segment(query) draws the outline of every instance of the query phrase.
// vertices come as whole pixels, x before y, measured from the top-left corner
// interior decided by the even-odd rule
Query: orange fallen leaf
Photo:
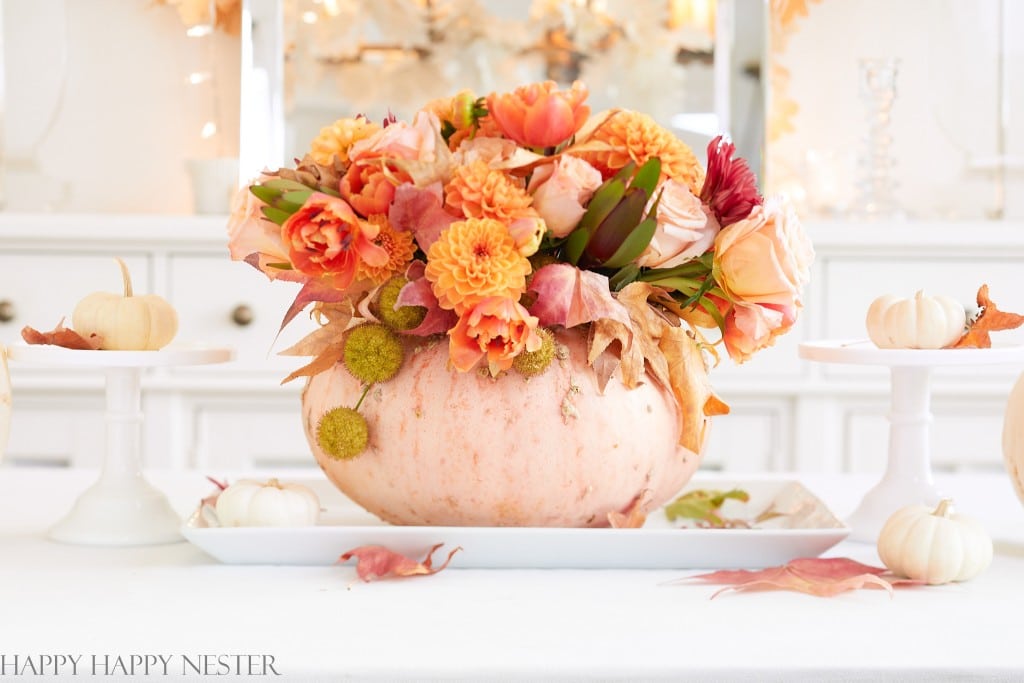
[[[949,347],[954,349],[965,348],[991,348],[990,332],[1015,329],[1024,324],[1024,316],[1009,312],[999,310],[996,305],[989,297],[988,284],[983,284],[978,291],[976,299],[981,312],[979,316],[969,325],[966,331],[959,340]]]
[[[712,599],[725,592],[731,591],[770,590],[774,589],[795,591],[822,597],[830,597],[848,591],[868,587],[879,587],[892,594],[894,584],[917,584],[922,582],[896,577],[883,568],[863,564],[848,558],[797,558],[784,565],[758,570],[726,570],[688,577],[682,581],[694,580],[727,586],[712,595]]]
[[[54,345],[70,349],[83,350],[96,350],[100,347],[101,339],[95,334],[91,334],[87,339],[74,330],[64,326],[64,320],[62,319],[53,330],[48,332],[41,332],[29,326],[22,328],[21,335],[25,342],[31,345]]]
[[[434,574],[446,568],[456,553],[461,550],[461,546],[452,550],[443,564],[435,568],[432,565],[432,554],[445,544],[439,543],[430,548],[422,563],[378,545],[361,546],[348,551],[340,556],[339,562],[344,562],[354,557],[357,561],[356,569],[358,577],[366,582],[387,578],[398,578]]]

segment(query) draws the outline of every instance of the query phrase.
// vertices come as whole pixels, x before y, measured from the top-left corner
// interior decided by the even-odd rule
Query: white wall
[[[9,210],[154,213],[189,213],[192,209],[192,194],[184,159],[194,156],[237,155],[240,40],[217,32],[209,42],[209,60],[204,60],[194,39],[188,39],[174,9],[143,0],[7,0],[3,4],[4,44],[4,122],[5,208]],[[199,115],[213,103],[185,85],[185,76],[204,61],[214,68],[217,81],[216,106],[220,107],[223,146],[204,144],[197,133]]]
[[[998,22],[999,0],[823,0],[809,5],[809,17],[797,20],[798,28],[781,60],[793,75],[789,93],[800,107],[794,132],[772,147],[770,157],[775,181],[797,180],[814,200],[824,199],[823,209],[839,207],[850,199],[857,177],[853,162],[863,148],[862,138],[866,130],[865,105],[859,97],[858,58],[893,57],[900,59],[896,99],[892,113],[892,150],[897,162],[897,196],[912,217],[948,219],[985,218],[999,205],[992,173],[971,168],[972,163],[996,155],[998,30],[1005,29],[1009,47],[1006,61],[1011,116],[1006,152],[1017,158],[1017,168],[1008,172],[1007,218],[1024,218],[1024,43],[1024,3],[1007,0],[1003,28]],[[809,154],[825,161],[807,160]]]

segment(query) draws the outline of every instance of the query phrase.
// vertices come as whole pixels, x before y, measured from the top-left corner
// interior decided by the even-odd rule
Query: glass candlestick
[[[860,98],[864,104],[867,128],[863,139],[864,149],[859,161],[859,176],[856,195],[850,211],[857,217],[864,219],[885,219],[902,218],[904,215],[895,197],[896,182],[894,176],[895,161],[891,152],[893,138],[890,130],[891,112],[896,96],[896,79],[899,63],[897,59],[860,59]]]

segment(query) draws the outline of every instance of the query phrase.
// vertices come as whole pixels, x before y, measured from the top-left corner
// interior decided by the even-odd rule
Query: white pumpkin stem
[[[266,482],[266,487],[272,487],[280,489],[282,488],[278,479],[276,478],[271,478]]]
[[[133,296],[133,289],[129,271],[127,266],[121,258],[115,257],[116,260],[120,267],[123,279],[124,297],[129,298]]]
[[[948,518],[952,511],[953,499],[945,498],[941,499],[936,509],[932,514],[938,517]]]

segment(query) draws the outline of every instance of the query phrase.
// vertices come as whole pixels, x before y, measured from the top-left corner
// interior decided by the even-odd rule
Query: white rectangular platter
[[[662,509],[652,511],[642,529],[607,529],[480,527],[424,527],[388,525],[362,510],[325,482],[304,482],[320,494],[323,512],[318,526],[290,528],[257,527],[207,528],[194,516],[181,530],[186,539],[225,564],[298,565],[331,565],[346,551],[364,545],[379,545],[420,560],[434,544],[444,543],[434,561],[440,561],[453,547],[462,546],[450,566],[470,568],[553,568],[636,569],[733,568],[776,566],[795,558],[817,556],[845,538],[851,531],[828,508],[799,482],[782,480],[747,480],[731,482],[716,479],[710,482],[695,481],[687,488],[742,489],[751,495],[749,502],[727,501],[721,510],[722,516],[750,520],[770,506],[781,515],[750,528],[680,528],[680,522],[669,523]]]

